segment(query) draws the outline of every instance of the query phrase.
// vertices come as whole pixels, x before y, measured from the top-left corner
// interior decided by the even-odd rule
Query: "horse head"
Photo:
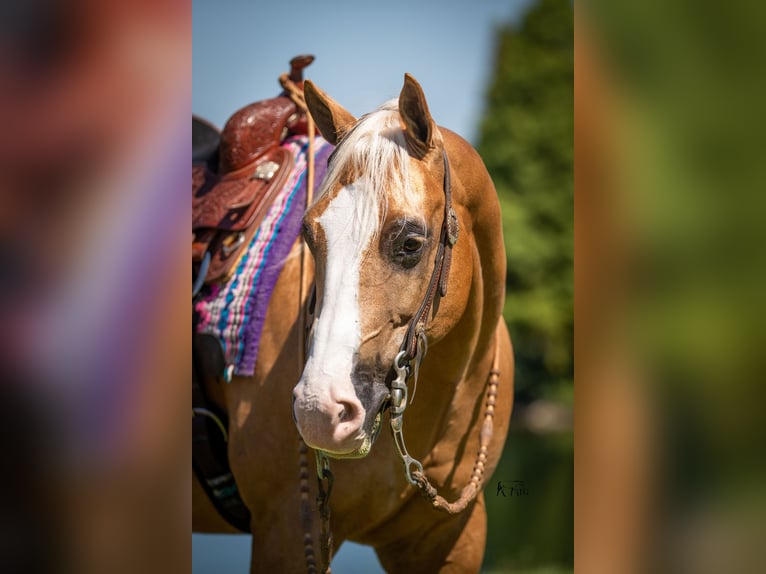
[[[305,214],[302,234],[314,257],[316,272],[316,311],[308,346],[307,363],[293,393],[293,414],[300,433],[309,446],[335,457],[356,458],[368,455],[380,429],[383,412],[389,403],[395,360],[404,347],[423,339],[433,346],[456,325],[463,313],[471,288],[472,248],[466,240],[455,245],[458,222],[466,216],[460,205],[455,213],[449,199],[449,167],[442,134],[431,116],[421,86],[407,74],[399,98],[358,119],[310,82],[304,84],[307,106],[324,138],[337,146],[329,163],[328,172],[316,201]],[[450,256],[459,271],[449,274]]]

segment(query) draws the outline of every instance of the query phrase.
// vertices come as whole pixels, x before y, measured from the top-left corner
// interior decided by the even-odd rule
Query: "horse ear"
[[[356,123],[356,118],[343,107],[314,85],[310,80],[305,80],[304,85],[304,97],[309,111],[323,137],[332,145],[336,145],[348,129]]]
[[[404,133],[410,152],[415,156],[421,158],[434,146],[434,136],[435,126],[428,107],[423,90],[417,81],[409,74],[404,75],[404,84],[399,97],[399,111],[405,127]]]

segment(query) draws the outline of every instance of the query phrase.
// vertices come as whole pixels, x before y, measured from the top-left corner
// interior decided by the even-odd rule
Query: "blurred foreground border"
[[[11,3],[3,7],[0,47],[0,341],[3,471],[0,558],[8,572],[173,572],[190,570],[189,492],[178,484],[188,484],[187,402],[177,400],[188,391],[188,203],[186,194],[190,111],[191,7],[174,2],[110,3],[84,1]],[[575,566],[585,572],[697,572],[762,571],[766,565],[759,534],[766,512],[762,413],[766,391],[763,381],[764,168],[763,8],[751,3],[643,3],[632,6],[590,1],[576,9],[575,184],[576,431]]]
[[[633,3],[628,5],[596,1],[576,5],[575,147],[576,161],[575,244],[576,374],[575,567],[588,572],[684,572],[763,571],[766,555],[758,534],[766,517],[762,413],[766,390],[762,382],[764,261],[763,213],[765,174],[763,126],[763,8],[749,3]]]
[[[178,485],[188,485],[188,303],[188,200],[189,116],[191,112],[191,5],[173,1],[111,2],[72,0],[4,3],[0,13],[0,241],[0,363],[2,370],[0,429],[4,467],[0,487],[0,561],[5,572],[173,572],[190,570],[190,491]]]

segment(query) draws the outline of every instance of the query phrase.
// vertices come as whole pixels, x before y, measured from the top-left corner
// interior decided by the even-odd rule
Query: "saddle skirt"
[[[277,191],[261,222],[226,281],[206,285],[195,302],[194,307],[197,317],[195,332],[212,335],[221,341],[226,367],[234,366],[234,375],[253,376],[260,338],[270,297],[286,258],[299,234],[306,201],[308,135],[295,135],[285,139],[280,146],[280,155],[293,158],[291,168],[286,171],[284,184]],[[315,193],[324,178],[327,161],[334,147],[319,136],[314,141]]]

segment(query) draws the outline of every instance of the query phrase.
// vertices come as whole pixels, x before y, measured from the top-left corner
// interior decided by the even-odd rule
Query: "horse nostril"
[[[340,407],[338,411],[338,423],[349,422],[354,421],[357,417],[359,413],[359,407],[352,402],[346,401],[341,401],[339,404]]]
[[[297,425],[297,417],[295,411],[295,405],[297,398],[294,392],[292,398],[291,411],[292,417],[295,424]]]

